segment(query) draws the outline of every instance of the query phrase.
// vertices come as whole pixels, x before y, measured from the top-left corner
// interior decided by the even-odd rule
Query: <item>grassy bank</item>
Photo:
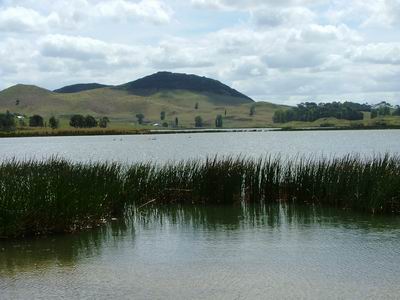
[[[130,166],[123,166],[116,164],[80,164],[54,159],[43,162],[27,162],[9,161],[0,164],[0,236],[9,237],[74,231],[98,225],[109,218],[122,215],[131,204],[137,208],[148,203],[162,204],[179,203],[214,204],[231,204],[243,202],[254,203],[263,202],[270,203],[279,201],[329,205],[345,209],[353,209],[375,213],[400,213],[400,158],[387,156],[371,158],[367,160],[356,157],[348,156],[343,158],[324,160],[302,159],[287,161],[277,158],[269,158],[257,160],[225,158],[202,161],[193,161],[159,166],[151,164],[137,164]]]

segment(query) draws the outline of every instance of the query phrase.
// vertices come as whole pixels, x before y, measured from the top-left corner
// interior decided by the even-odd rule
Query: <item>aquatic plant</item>
[[[128,207],[140,207],[149,203],[160,204],[184,203],[197,204],[272,203],[278,202],[297,203],[308,203],[334,206],[343,209],[354,209],[376,213],[400,213],[400,157],[387,155],[373,157],[368,159],[350,155],[340,158],[324,159],[302,158],[287,160],[270,156],[260,159],[234,158],[215,158],[202,161],[198,160],[160,165],[148,163],[140,163],[125,167],[111,163],[75,163],[55,158],[45,161],[27,161],[23,162],[14,160],[0,163],[0,236],[16,236],[32,234],[72,231],[88,227],[96,226],[108,218],[122,215]]]

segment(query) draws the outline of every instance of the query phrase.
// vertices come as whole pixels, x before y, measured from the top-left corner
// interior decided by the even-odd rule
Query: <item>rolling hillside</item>
[[[180,126],[189,127],[194,126],[194,116],[201,115],[207,127],[213,127],[216,115],[221,113],[224,117],[224,127],[242,127],[267,126],[272,123],[272,118],[274,111],[283,107],[278,105],[265,102],[255,102],[246,96],[217,81],[192,75],[184,75],[188,83],[178,79],[179,83],[155,81],[154,85],[150,84],[155,78],[176,76],[172,73],[161,72],[120,86],[93,88],[88,84],[88,89],[77,92],[57,93],[39,87],[27,85],[16,85],[0,92],[0,111],[7,111],[28,115],[39,114],[48,117],[54,115],[61,118],[62,124],[66,124],[70,114],[91,114],[95,116],[108,116],[112,121],[113,126],[133,126],[136,120],[135,115],[143,112],[148,123],[160,123],[160,111],[166,111],[166,122],[171,123],[178,117]],[[250,107],[255,105],[255,116],[249,116]],[[182,78],[183,74],[177,74],[178,78]],[[197,102],[199,109],[194,109]],[[211,88],[206,88],[208,84]]]

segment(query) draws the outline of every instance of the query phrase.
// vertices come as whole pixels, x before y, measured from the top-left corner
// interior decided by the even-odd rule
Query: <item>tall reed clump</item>
[[[368,159],[352,156],[330,159],[299,158],[290,160],[284,160],[278,157],[268,157],[261,159],[231,158],[216,158],[203,161],[191,161],[161,165],[146,163],[140,163],[124,167],[117,164],[103,163],[81,164],[57,159],[41,162],[36,161],[24,162],[12,161],[0,163],[0,236],[14,236],[30,234],[71,231],[95,225],[104,218],[122,214],[127,206],[139,207],[148,203],[164,204],[179,203],[214,204],[290,202],[324,204],[346,209],[354,209],[378,213],[400,213],[400,157],[387,155]]]
[[[71,231],[93,226],[112,214],[117,214],[123,210],[123,184],[119,165],[113,164],[73,164],[64,160],[53,159],[43,162],[34,161],[24,162],[13,161],[0,163],[0,236],[9,236],[30,235]]]

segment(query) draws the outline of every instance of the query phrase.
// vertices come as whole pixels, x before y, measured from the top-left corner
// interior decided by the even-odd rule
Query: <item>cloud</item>
[[[49,27],[56,26],[60,21],[59,17],[56,13],[52,13],[47,16],[41,14],[34,10],[18,6],[16,7],[10,7],[0,10],[0,30],[3,32],[35,32],[46,31]]]
[[[135,20],[140,20],[149,21],[156,24],[162,24],[171,22],[172,13],[172,9],[162,2],[155,0],[143,0],[137,3],[124,0],[114,0],[112,1],[103,1],[96,4],[92,12],[95,16],[110,17],[114,19]]]
[[[375,44],[371,44],[355,47],[350,51],[349,56],[352,59],[357,62],[361,62],[375,64],[385,64],[400,65],[400,43],[377,43]]]

